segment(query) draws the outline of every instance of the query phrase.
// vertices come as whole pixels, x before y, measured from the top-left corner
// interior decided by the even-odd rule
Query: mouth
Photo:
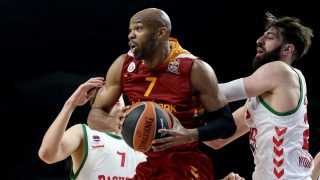
[[[257,47],[257,54],[263,54],[264,52],[263,48],[261,47]]]
[[[128,44],[132,53],[134,53],[136,50],[137,46],[134,42],[130,41]]]

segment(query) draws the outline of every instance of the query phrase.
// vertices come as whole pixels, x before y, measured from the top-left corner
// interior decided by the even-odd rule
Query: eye
[[[275,39],[274,38],[274,36],[272,35],[267,35],[266,37],[271,40]]]
[[[141,27],[137,27],[136,31],[137,29],[137,32],[140,32],[144,29]]]

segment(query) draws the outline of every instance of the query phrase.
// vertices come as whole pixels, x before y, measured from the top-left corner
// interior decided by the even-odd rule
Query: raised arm
[[[77,89],[70,97],[65,103],[62,109],[59,114],[49,128],[43,138],[41,146],[38,153],[39,157],[45,162],[49,164],[57,162],[65,159],[78,149],[83,138],[82,128],[80,124],[73,126],[66,131],[66,127],[73,112],[76,107],[84,105],[87,101],[93,97],[96,92],[96,90],[88,91],[95,87],[101,87],[103,84],[103,77],[98,77],[96,78],[92,78],[78,87]]]
[[[251,97],[262,95],[269,105],[275,109],[279,111],[287,111],[293,109],[297,105],[299,98],[299,81],[297,75],[289,66],[284,63],[279,61],[268,63],[262,66],[249,76],[223,84],[219,85],[220,90],[226,95],[228,101],[239,100],[244,99],[246,96]],[[247,133],[249,129],[244,119],[245,112],[245,108],[243,107],[233,113],[234,118],[237,126],[237,130],[235,134],[231,137],[226,139],[222,139],[210,141],[206,142],[206,144],[213,148],[218,149],[228,144],[243,135]],[[278,101],[282,98],[286,100]]]
[[[114,105],[118,100],[122,92],[121,87],[121,71],[125,55],[120,55],[114,62],[109,69],[106,76],[106,81],[104,85],[98,92],[94,103],[89,114],[87,122],[90,128],[103,132],[109,132],[120,131],[117,128],[117,122],[124,114],[119,113],[118,115],[114,116],[110,116],[109,114],[111,110]]]

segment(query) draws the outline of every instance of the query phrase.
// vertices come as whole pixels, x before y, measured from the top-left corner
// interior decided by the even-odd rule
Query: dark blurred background
[[[5,168],[1,175],[2,179],[69,179],[70,160],[48,165],[42,162],[37,155],[43,135],[63,105],[65,101],[78,86],[92,76],[105,76],[110,65],[119,55],[128,51],[127,39],[129,18],[136,12],[147,7],[155,7],[160,8],[167,12],[171,19],[173,28],[172,37],[177,38],[182,46],[209,63],[214,69],[220,82],[224,82],[248,75],[253,72],[251,62],[256,52],[256,40],[264,31],[264,15],[267,10],[276,15],[284,15],[295,16],[301,19],[305,25],[314,29],[313,45],[308,55],[304,57],[293,65],[304,72],[308,85],[310,137],[310,151],[313,156],[320,150],[319,136],[320,132],[319,78],[318,71],[315,67],[319,58],[320,31],[319,10],[312,0],[295,1],[291,0],[258,0],[250,2],[233,0],[213,1],[198,0],[194,1],[162,0],[71,0],[67,1],[57,0],[0,0],[0,37],[1,51],[0,55],[1,65],[1,92],[2,150],[2,164]],[[237,172],[247,179],[251,179],[251,174],[253,170],[253,159],[248,144],[248,135],[246,135],[220,150],[205,149],[210,155],[214,163],[217,178],[222,178],[231,171]],[[89,109],[87,105],[77,109],[69,124],[85,123]],[[231,103],[232,110],[238,108],[243,102]]]

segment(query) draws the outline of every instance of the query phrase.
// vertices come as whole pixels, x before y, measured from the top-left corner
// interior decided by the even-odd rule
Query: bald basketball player
[[[106,83],[99,92],[88,118],[88,124],[91,128],[106,132],[110,127],[119,132],[126,114],[124,112],[128,107],[123,109],[123,111],[115,116],[110,116],[109,112],[121,94],[122,93],[127,96],[131,104],[140,101],[154,101],[164,108],[172,112],[188,130],[178,136],[181,141],[177,141],[173,147],[168,148],[161,146],[161,149],[156,143],[153,147],[155,151],[146,153],[148,157],[146,162],[141,163],[137,166],[136,173],[136,179],[214,179],[213,168],[210,159],[198,150],[198,142],[212,140],[220,138],[227,138],[234,134],[236,126],[225,97],[218,89],[218,82],[215,74],[213,70],[208,64],[181,47],[177,39],[170,38],[171,28],[171,24],[170,19],[164,11],[154,8],[149,8],[138,12],[131,18],[129,26],[128,44],[130,48],[129,52],[118,57],[111,66],[108,71],[106,77]],[[202,121],[198,120],[200,107],[204,107],[204,113]]]

